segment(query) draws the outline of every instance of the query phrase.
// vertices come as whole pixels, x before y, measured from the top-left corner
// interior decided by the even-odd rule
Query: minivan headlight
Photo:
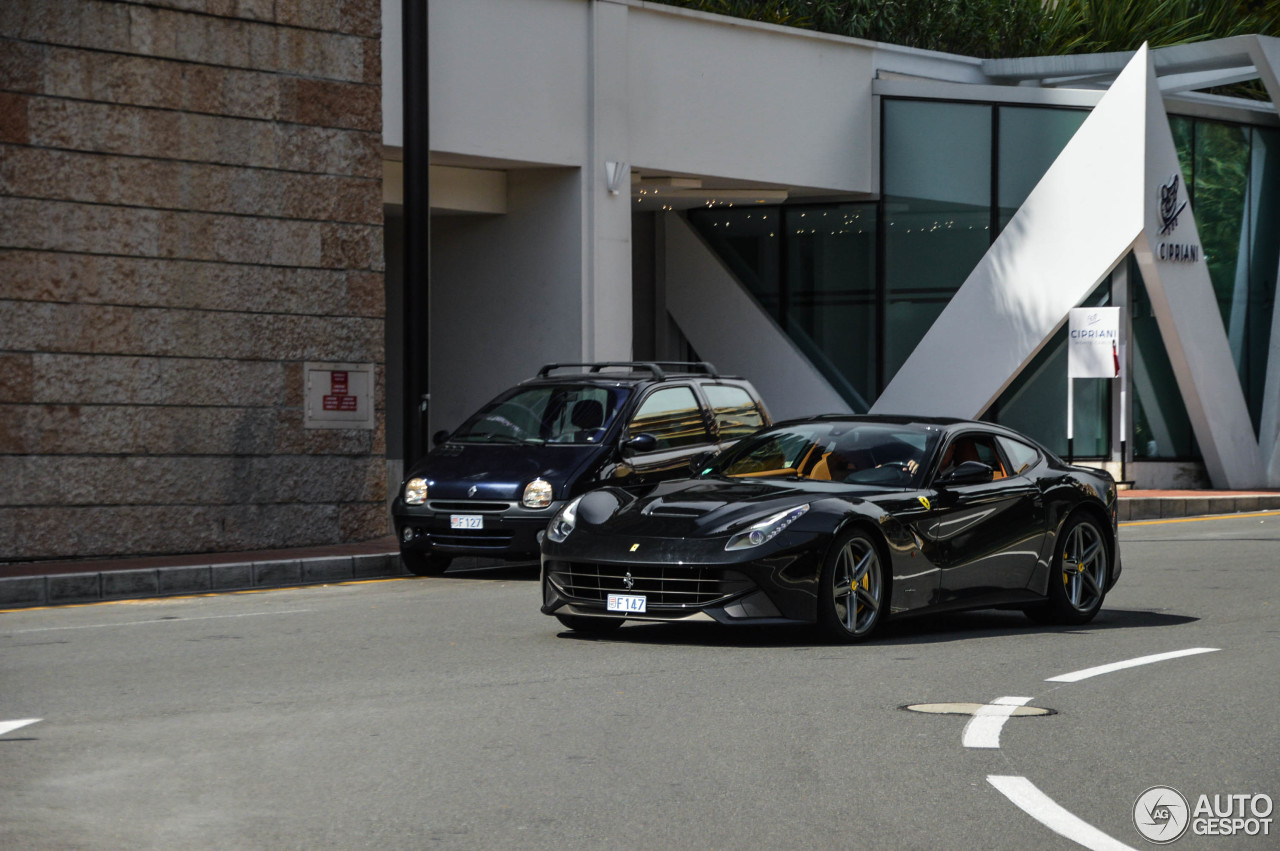
[[[564,541],[574,529],[576,525],[576,510],[582,498],[581,495],[564,506],[551,521],[547,529],[546,537],[553,542],[560,543]]]
[[[404,502],[408,505],[420,505],[424,503],[428,494],[428,486],[427,479],[416,477],[408,480],[405,485],[404,490]]]
[[[809,510],[809,503],[798,507],[784,510],[759,521],[731,537],[724,548],[729,551],[757,547],[772,539]]]
[[[538,478],[531,482],[525,487],[522,498],[522,505],[527,508],[541,509],[549,506],[552,501],[552,487],[548,481]]]

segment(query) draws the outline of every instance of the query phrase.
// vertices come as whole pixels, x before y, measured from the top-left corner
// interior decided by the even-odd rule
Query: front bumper
[[[749,561],[723,550],[723,539],[701,548],[685,540],[679,548],[683,559],[653,561],[615,556],[607,559],[587,558],[544,543],[541,582],[543,597],[542,613],[660,622],[710,619],[726,624],[812,623],[816,615],[817,566],[821,558],[814,547],[800,547],[774,552]],[[645,613],[608,611],[607,604],[610,593],[646,597]],[[638,552],[661,553],[663,541],[642,539],[636,544]]]
[[[393,507],[393,522],[401,550],[439,556],[472,556],[514,560],[537,559],[539,552],[539,535],[563,505],[562,500],[542,509],[527,509],[517,503],[499,503],[489,502],[470,505],[456,501],[429,500],[422,506],[405,505],[402,499],[397,499]],[[476,516],[480,518],[481,528],[452,528],[451,518],[457,515]]]

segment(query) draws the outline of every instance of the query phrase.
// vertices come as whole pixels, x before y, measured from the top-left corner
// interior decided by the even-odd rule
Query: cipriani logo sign
[[[1160,185],[1158,192],[1158,209],[1161,226],[1158,235],[1164,237],[1172,234],[1179,224],[1179,218],[1187,205],[1187,200],[1179,201],[1179,189],[1181,182],[1179,174],[1174,174],[1167,183]],[[1158,259],[1165,261],[1196,263],[1200,258],[1201,247],[1193,243],[1161,242],[1157,244],[1156,252]]]

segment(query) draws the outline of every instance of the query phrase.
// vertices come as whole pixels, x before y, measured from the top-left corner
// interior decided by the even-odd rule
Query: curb
[[[410,575],[400,564],[398,553],[384,553],[174,566],[16,577],[0,577],[0,608],[17,608],[197,594],[333,583],[357,580],[404,577]]]
[[[1117,518],[1119,522],[1221,515],[1280,509],[1280,494],[1248,494],[1229,496],[1192,497],[1173,496],[1161,497],[1132,497],[1119,499],[1117,505]]]

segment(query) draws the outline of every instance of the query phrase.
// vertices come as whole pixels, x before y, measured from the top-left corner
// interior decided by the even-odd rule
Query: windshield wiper
[[[522,438],[508,435],[493,433],[470,433],[453,439],[459,442],[477,442],[511,444],[535,443],[540,444],[545,442],[537,438]]]

